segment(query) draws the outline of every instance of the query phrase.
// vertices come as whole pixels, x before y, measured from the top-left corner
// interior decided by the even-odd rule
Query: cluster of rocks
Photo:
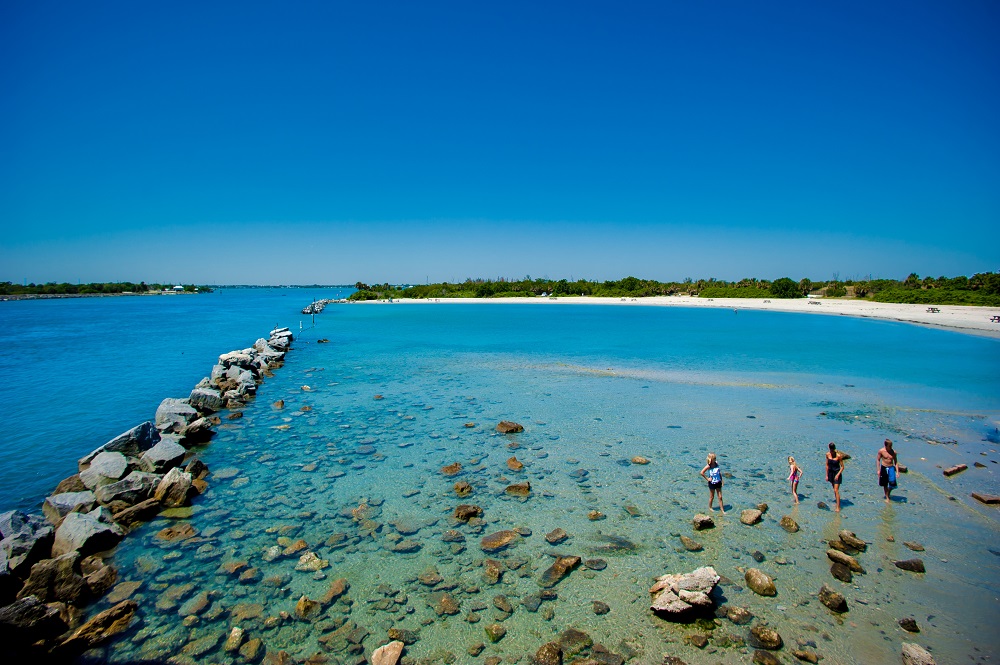
[[[325,307],[329,304],[336,302],[336,299],[321,299],[313,302],[302,309],[301,313],[305,315],[318,314],[324,311]]]
[[[8,653],[26,658],[71,657],[126,629],[139,606],[132,600],[125,599],[84,623],[81,608],[106,594],[118,581],[117,569],[104,562],[107,555],[132,528],[166,510],[186,506],[194,496],[206,490],[208,470],[192,448],[211,439],[213,426],[221,423],[215,413],[224,408],[237,408],[253,397],[264,376],[281,364],[294,336],[286,329],[275,329],[268,339],[259,339],[253,347],[223,354],[209,376],[201,381],[186,399],[164,399],[157,410],[154,421],[135,426],[78,460],[79,472],[61,481],[43,503],[41,516],[13,510],[0,514],[0,639]]]

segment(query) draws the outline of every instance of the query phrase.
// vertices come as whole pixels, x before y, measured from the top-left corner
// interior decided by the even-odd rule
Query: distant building
[[[180,292],[184,291],[184,287],[181,285],[175,285],[172,290],[175,292]]]

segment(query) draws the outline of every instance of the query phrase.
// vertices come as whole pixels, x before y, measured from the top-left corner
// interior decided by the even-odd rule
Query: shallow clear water
[[[361,635],[365,655],[384,641],[391,626],[419,633],[408,655],[433,662],[477,662],[496,655],[511,663],[572,627],[638,663],[658,663],[671,654],[691,663],[748,662],[748,648],[720,646],[727,636],[745,639],[749,629],[723,619],[704,652],[684,640],[705,627],[669,624],[649,613],[647,590],[655,576],[711,565],[728,580],[720,588],[726,602],[746,608],[781,632],[788,651],[803,643],[834,663],[896,662],[902,641],[917,641],[945,662],[996,656],[1000,564],[997,509],[974,503],[970,491],[999,492],[995,430],[1000,409],[1000,346],[996,341],[904,325],[824,316],[643,307],[430,304],[332,306],[298,339],[283,368],[262,386],[257,400],[200,452],[214,474],[188,521],[199,533],[190,540],[165,544],[155,534],[178,520],[160,518],[132,533],[114,555],[122,581],[139,583],[133,597],[142,599],[142,621],[101,653],[111,662],[174,657],[240,663],[220,647],[232,625],[301,660],[320,651],[336,662],[353,662],[344,634]],[[872,544],[858,558],[868,571],[848,586],[831,578],[824,542],[845,527]],[[713,531],[693,532],[690,518],[707,508],[707,491],[698,473],[709,450],[720,454],[727,511]],[[887,507],[875,482],[874,453],[888,435],[910,469]],[[607,562],[601,571],[580,566],[554,587],[559,597],[534,606],[540,576],[559,552]],[[823,475],[823,452],[831,439],[849,453],[840,515],[816,506],[833,498]],[[348,580],[351,589],[309,621],[294,618],[301,596],[318,600],[338,577]],[[743,587],[743,570],[755,566],[775,576],[779,596],[762,599]],[[488,555],[479,548],[483,535],[521,527],[531,531],[506,551]],[[851,611],[834,617],[814,596],[824,582],[845,594]],[[264,332],[243,329],[244,337],[207,352],[185,389],[206,373],[217,353],[249,344]],[[503,617],[493,603],[502,594],[514,606],[503,640],[490,644],[483,629]],[[801,505],[794,507],[785,481],[790,453],[804,469]],[[482,506],[484,525],[469,527],[450,518],[460,502]],[[739,511],[763,502],[771,506],[761,525],[740,524]],[[318,574],[294,570],[305,550],[330,563]],[[482,577],[485,557],[503,561],[507,570],[494,586]],[[891,560],[923,557],[927,574],[900,572]],[[445,590],[458,604],[457,615],[439,615],[434,607]],[[525,425],[522,434],[500,436],[493,427],[505,418]],[[527,480],[533,492],[525,501],[506,495],[506,486]],[[306,549],[275,558],[267,550],[302,539]],[[914,637],[899,630],[897,619],[914,616],[923,631]],[[706,547],[697,554],[682,550],[677,534],[693,537]],[[795,517],[803,530],[788,535],[776,522],[783,514]],[[971,469],[947,480],[938,466],[961,462]],[[459,499],[452,488],[458,480],[472,484],[472,496]],[[559,526],[569,539],[551,546],[544,535]],[[462,544],[441,540],[451,528],[465,535]],[[446,477],[440,469],[458,461],[461,473]],[[927,550],[915,555],[902,542],[919,541]],[[179,389],[148,400],[149,416],[161,397],[187,392]],[[511,455],[525,464],[522,472],[507,468]],[[594,600],[608,604],[610,613],[595,615]],[[466,651],[480,642],[487,646],[476,658]],[[636,454],[650,459],[648,466],[630,463]],[[94,613],[118,598],[113,596],[89,609]],[[186,603],[206,591],[208,602]]]

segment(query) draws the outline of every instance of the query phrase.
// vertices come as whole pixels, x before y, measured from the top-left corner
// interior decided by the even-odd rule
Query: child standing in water
[[[710,493],[709,507],[710,511],[714,510],[713,504],[716,493],[718,493],[719,504],[721,513],[725,515],[722,493],[722,487],[723,483],[721,471],[717,462],[716,453],[709,453],[706,462],[706,466],[701,470],[700,474],[708,481]]]
[[[797,492],[797,488],[802,475],[802,471],[796,464],[794,457],[789,456],[788,461],[790,473],[788,479],[791,484],[791,489],[795,504],[799,504],[799,498]]]

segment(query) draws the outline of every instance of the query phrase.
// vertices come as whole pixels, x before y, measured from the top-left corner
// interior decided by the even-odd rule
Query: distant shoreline
[[[133,292],[123,293],[97,293],[75,294],[24,294],[4,295],[0,296],[0,301],[38,300],[103,297],[162,296],[193,295],[201,295],[197,292],[175,291],[164,292],[160,291],[155,292],[137,293]]]
[[[991,317],[1000,315],[1000,307],[942,305],[930,307],[922,304],[882,303],[863,300],[816,299],[717,298],[711,299],[687,296],[659,296],[628,298],[576,296],[578,297],[402,299],[393,299],[392,303],[407,304],[441,304],[450,303],[509,304],[514,303],[557,306],[567,304],[722,308],[737,310],[755,310],[847,316],[901,322],[992,338],[1000,339],[1000,323],[992,322]],[[361,301],[360,304],[389,304],[387,300],[377,301]]]

